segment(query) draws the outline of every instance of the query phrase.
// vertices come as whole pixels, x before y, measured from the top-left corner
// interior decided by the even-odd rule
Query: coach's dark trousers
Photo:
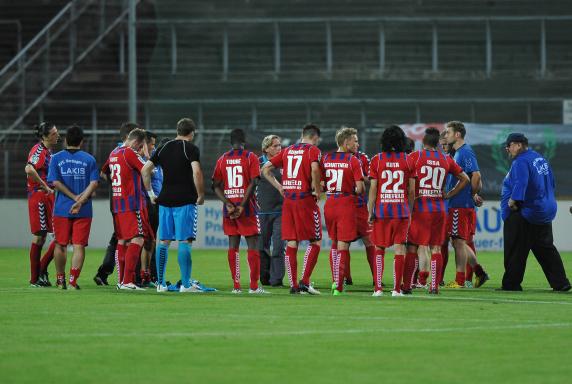
[[[541,266],[544,273],[550,285],[554,289],[559,289],[569,284],[560,255],[553,243],[552,223],[541,225],[532,224],[523,218],[520,211],[512,212],[504,223],[504,263],[505,271],[502,282],[502,288],[509,290],[521,290],[521,284],[524,277],[527,259],[531,250]]]
[[[274,214],[263,214],[259,216],[261,228],[261,234],[259,238],[259,247],[261,262],[261,267],[260,278],[262,282],[269,281],[270,285],[281,283],[284,277],[285,273],[284,255],[285,251],[285,243],[281,238],[281,212]],[[269,250],[272,244],[272,251]]]
[[[98,269],[97,275],[102,277],[106,277],[113,273],[115,266],[115,252],[117,244],[117,239],[115,231],[110,239],[108,246],[104,257],[102,263]]]

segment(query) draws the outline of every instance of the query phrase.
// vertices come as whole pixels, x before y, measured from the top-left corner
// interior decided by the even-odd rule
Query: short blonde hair
[[[272,145],[272,141],[275,139],[281,140],[281,138],[279,136],[275,135],[267,135],[262,141],[261,148],[263,153],[267,153],[265,151]]]
[[[357,135],[358,132],[357,129],[349,127],[343,127],[337,131],[336,134],[335,139],[338,146],[339,147],[340,147],[344,144],[345,140],[350,139],[352,135]]]

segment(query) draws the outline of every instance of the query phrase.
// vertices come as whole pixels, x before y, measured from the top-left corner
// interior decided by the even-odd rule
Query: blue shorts
[[[159,221],[158,236],[159,240],[181,240],[196,239],[198,210],[196,204],[189,204],[184,206],[172,207],[167,207],[159,205]]]

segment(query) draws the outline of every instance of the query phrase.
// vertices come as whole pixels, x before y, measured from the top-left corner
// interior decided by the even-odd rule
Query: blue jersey
[[[99,177],[99,171],[96,165],[95,157],[81,150],[69,150],[65,149],[52,156],[49,168],[48,179],[51,182],[58,181],[65,185],[73,194],[78,195],[84,191],[92,181],[97,181]],[[75,218],[82,217],[92,217],[92,204],[90,200],[82,206],[78,214],[73,215],[68,212],[75,202],[61,192],[57,192],[54,208],[54,216]]]
[[[554,177],[551,168],[546,160],[538,153],[532,150],[527,150],[516,157],[513,162],[509,171],[504,180],[501,195],[501,213],[504,221],[509,215],[511,210],[508,206],[508,202],[510,198],[520,203],[521,215],[532,224],[546,224],[551,222],[555,217],[557,210],[557,205],[554,194],[555,186]]]
[[[478,163],[475,154],[472,149],[468,144],[465,144],[457,149],[454,156],[455,161],[469,177],[471,180],[472,173],[479,171]],[[469,182],[463,190],[449,200],[448,207],[451,208],[475,208],[474,200],[473,199],[471,183]],[[453,178],[448,180],[447,190],[449,191],[453,189],[457,183],[457,179]]]

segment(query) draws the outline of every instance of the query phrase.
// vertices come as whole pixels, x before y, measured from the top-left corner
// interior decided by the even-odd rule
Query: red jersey
[[[377,186],[376,199],[374,207],[374,213],[376,218],[405,218],[409,217],[408,195],[407,195],[409,180],[413,175],[411,162],[405,153],[383,152],[373,157],[370,164],[369,175],[369,179],[377,179]]]
[[[145,207],[145,199],[142,187],[141,170],[145,162],[132,148],[123,146],[117,148],[112,151],[106,163],[110,175],[112,190],[112,209],[114,213],[133,211],[138,211]]]
[[[316,146],[306,143],[298,143],[290,146],[284,149],[271,159],[269,160],[275,167],[284,169],[282,177],[282,184],[284,191],[285,197],[292,200],[301,199],[310,196],[312,192],[312,187],[311,164],[314,162],[320,163],[321,157],[321,152]]]
[[[456,176],[463,172],[460,166],[449,156],[439,151],[420,150],[408,155],[413,165],[413,172],[416,179],[416,200],[414,205],[414,209],[420,212],[445,212],[447,211],[443,197],[447,175],[450,174]]]
[[[355,195],[356,182],[364,179],[364,176],[360,162],[357,157],[350,153],[340,152],[326,153],[322,159],[322,164],[327,197],[338,197]]]
[[[223,189],[225,197],[230,200],[233,204],[237,205],[241,203],[248,187],[252,181],[260,176],[260,167],[258,157],[252,152],[246,150],[238,149],[224,153],[217,161],[212,178],[214,181],[223,181]],[[257,214],[257,208],[255,193],[252,193],[250,200],[245,207],[244,215],[248,217]],[[227,217],[226,207],[224,207],[224,215]]]
[[[37,172],[40,178],[50,186],[53,184],[47,182],[47,178],[50,160],[51,160],[51,151],[41,142],[35,144],[29,153],[27,161],[27,165],[28,164],[32,165]],[[33,180],[29,177],[27,177],[27,189],[28,193],[40,190],[41,184]]]
[[[357,152],[356,156],[357,156],[360,161],[362,169],[362,171],[364,175],[368,175],[369,170],[370,160],[366,154],[362,152]],[[357,203],[357,208],[365,208],[367,211],[367,190],[364,189],[364,192],[360,195],[358,195],[358,197],[356,201]]]

